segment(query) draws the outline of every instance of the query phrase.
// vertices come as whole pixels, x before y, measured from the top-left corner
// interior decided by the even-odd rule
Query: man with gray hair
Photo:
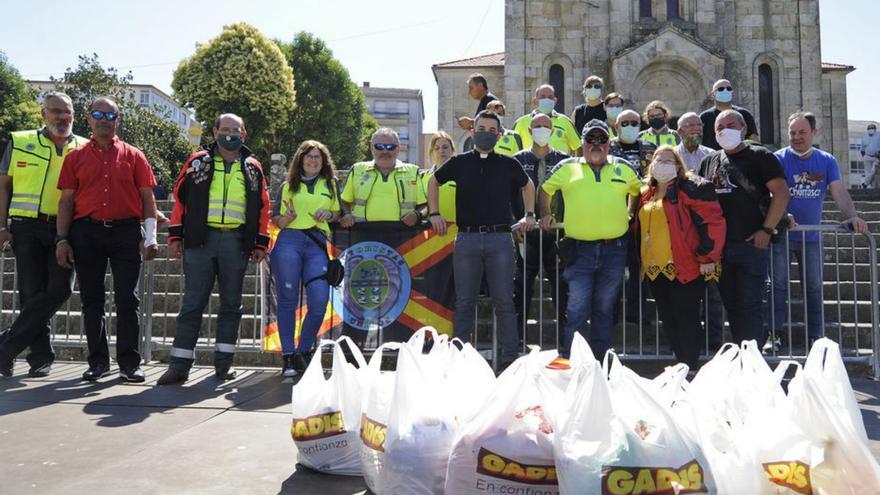
[[[380,128],[373,134],[371,141],[372,161],[355,163],[350,170],[341,197],[345,213],[340,219],[340,225],[345,228],[351,228],[355,223],[372,221],[399,221],[409,227],[414,226],[424,218],[422,209],[426,202],[425,191],[420,181],[419,166],[399,161],[400,143],[398,134],[390,128]]]
[[[521,137],[523,149],[528,149],[532,147],[531,120],[540,113],[550,116],[553,126],[553,131],[549,143],[550,147],[560,152],[571,155],[576,155],[580,152],[581,144],[580,136],[573,123],[564,113],[556,111],[557,100],[554,87],[548,84],[543,84],[536,88],[532,103],[534,110],[516,120],[513,129]]]
[[[13,132],[0,164],[0,245],[5,251],[11,244],[15,255],[19,285],[20,313],[7,331],[0,335],[0,376],[11,376],[14,358],[29,346],[29,377],[41,377],[49,374],[54,357],[50,341],[50,321],[52,316],[70,296],[73,282],[73,271],[58,265],[55,260],[55,226],[60,196],[57,184],[64,159],[70,151],[88,140],[72,133],[74,110],[70,97],[63,93],[48,93],[43,97],[42,114],[45,125],[40,129]]]
[[[694,112],[687,112],[679,118],[677,127],[678,133],[682,140],[676,147],[683,160],[688,170],[694,173],[699,173],[700,165],[704,157],[712,153],[714,150],[701,144],[703,139],[703,125],[698,114]]]
[[[702,161],[700,175],[712,182],[727,224],[722,271],[718,286],[726,309],[735,343],[754,339],[760,348],[764,342],[762,298],[767,271],[771,238],[778,235],[790,196],[782,168],[776,157],[764,147],[743,143],[747,133],[746,121],[737,110],[727,110],[720,113],[715,123],[715,137],[722,149],[712,153]]]

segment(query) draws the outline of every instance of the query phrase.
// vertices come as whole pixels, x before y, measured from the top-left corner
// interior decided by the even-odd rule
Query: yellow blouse
[[[663,208],[662,198],[651,200],[643,205],[639,212],[639,219],[641,239],[640,253],[641,257],[641,268],[642,276],[646,276],[651,280],[655,280],[661,273],[669,280],[675,280],[676,271],[674,266],[669,227]]]

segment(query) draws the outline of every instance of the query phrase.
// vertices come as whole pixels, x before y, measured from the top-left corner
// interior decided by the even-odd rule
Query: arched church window
[[[667,0],[667,19],[676,19],[680,18],[679,9],[679,0]]]
[[[565,79],[564,68],[558,64],[552,64],[549,69],[549,84],[553,86],[557,101],[555,108],[557,112],[565,113]]]
[[[774,86],[772,68],[767,64],[762,64],[758,66],[759,100],[759,108],[760,124],[759,133],[764,143],[775,143],[775,123]]]
[[[652,17],[652,0],[639,0],[639,18],[648,18]]]

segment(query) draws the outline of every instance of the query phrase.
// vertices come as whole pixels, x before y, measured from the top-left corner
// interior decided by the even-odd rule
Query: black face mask
[[[656,117],[654,118],[650,118],[649,120],[649,126],[655,130],[659,130],[663,128],[666,124],[665,118],[661,117]]]

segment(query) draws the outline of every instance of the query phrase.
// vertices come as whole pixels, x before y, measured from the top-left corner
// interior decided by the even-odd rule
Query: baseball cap
[[[591,131],[598,129],[602,131],[606,136],[610,136],[607,125],[605,122],[598,119],[593,119],[587,123],[583,129],[581,136],[582,141]]]

